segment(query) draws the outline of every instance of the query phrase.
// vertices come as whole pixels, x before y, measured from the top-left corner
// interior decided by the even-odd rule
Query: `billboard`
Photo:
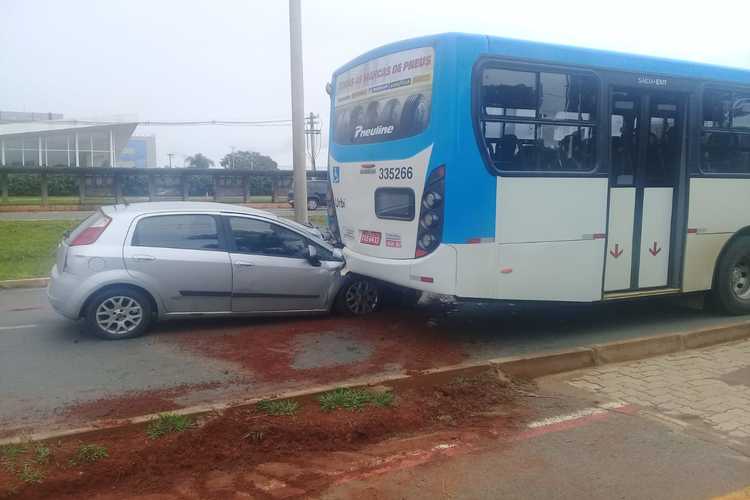
[[[132,136],[126,145],[121,151],[118,157],[117,163],[117,167],[128,168],[149,168],[156,167],[155,160],[156,155],[155,148],[155,138],[152,136],[146,137]]]
[[[390,54],[359,65],[337,76],[336,83],[334,125],[334,142],[344,145],[373,143],[410,137],[423,131],[428,126],[431,108],[434,54],[433,47],[424,47]]]

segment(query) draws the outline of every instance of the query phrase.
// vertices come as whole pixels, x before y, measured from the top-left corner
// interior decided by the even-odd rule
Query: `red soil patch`
[[[199,384],[185,384],[171,388],[142,391],[133,391],[115,396],[80,402],[67,407],[64,412],[64,417],[68,422],[72,419],[89,421],[94,420],[120,419],[133,417],[182,408],[183,406],[173,400],[194,391],[209,390],[222,386],[219,382]]]
[[[264,381],[281,382],[300,380],[324,383],[397,369],[415,371],[460,363],[467,356],[455,338],[450,338],[438,329],[431,327],[433,311],[395,311],[378,314],[365,319],[332,317],[257,321],[253,326],[238,326],[232,323],[222,334],[212,333],[209,329],[176,334],[167,338],[187,349],[202,355],[236,363],[255,377]],[[370,355],[347,364],[325,363],[329,366],[299,369],[293,366],[296,355],[305,348],[303,341],[321,333],[345,335],[348,340],[371,350]]]
[[[93,464],[82,466],[71,465],[69,460],[80,443],[80,439],[69,439],[52,444],[52,460],[48,465],[39,466],[46,478],[39,484],[24,484],[6,469],[0,468],[0,498],[53,498],[57,499],[90,498],[101,495],[108,499],[130,498],[140,494],[175,494],[181,484],[196,498],[227,498],[227,492],[221,490],[223,482],[251,493],[254,498],[269,498],[268,492],[256,488],[257,484],[247,479],[257,465],[283,462],[298,470],[289,489],[305,496],[321,491],[336,478],[321,472],[321,467],[367,455],[355,453],[390,436],[405,436],[415,432],[432,432],[449,429],[478,433],[484,428],[494,436],[504,432],[509,433],[528,417],[526,408],[515,402],[517,390],[489,373],[468,379],[458,379],[438,385],[404,383],[395,387],[396,404],[388,408],[369,407],[359,411],[338,410],[324,413],[315,400],[302,398],[300,411],[295,416],[273,417],[265,415],[252,408],[237,408],[204,422],[200,427],[156,440],[147,439],[142,429],[125,429],[109,431],[99,439],[90,436],[87,441],[106,446],[110,457]],[[503,405],[504,416],[490,420],[478,414]]]

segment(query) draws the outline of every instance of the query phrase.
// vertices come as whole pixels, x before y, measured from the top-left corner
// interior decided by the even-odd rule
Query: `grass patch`
[[[43,465],[49,463],[51,456],[51,451],[49,447],[43,444],[38,444],[34,449],[33,461],[39,465]]]
[[[69,230],[77,225],[80,221],[68,220],[51,220],[47,221],[0,221],[0,280],[17,279],[48,276],[55,259],[54,252],[65,231]]]
[[[325,393],[318,398],[321,408],[325,411],[332,411],[341,408],[352,410],[360,410],[368,405],[372,405],[382,407],[391,406],[394,400],[394,396],[392,392],[388,391],[384,392],[376,392],[364,389],[354,388],[339,388],[332,391]]]
[[[155,439],[170,433],[182,432],[193,426],[194,422],[192,418],[187,416],[168,413],[166,414],[161,414],[148,425],[146,432],[150,438]]]
[[[13,443],[0,446],[0,464],[7,470],[11,472],[15,471],[18,459],[20,456],[28,451],[28,448],[25,444]]]
[[[299,403],[297,401],[286,399],[288,400],[266,400],[258,402],[256,406],[258,410],[272,416],[290,416],[295,414],[299,407]]]
[[[43,481],[44,477],[43,473],[29,464],[25,464],[19,472],[18,476],[20,480],[26,483],[40,483]]]
[[[74,465],[81,465],[94,463],[109,456],[106,448],[102,446],[94,444],[82,444],[78,449],[70,461]]]

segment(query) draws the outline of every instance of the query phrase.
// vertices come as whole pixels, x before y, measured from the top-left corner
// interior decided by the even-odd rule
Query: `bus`
[[[750,71],[636,55],[476,35],[450,33],[402,41],[366,53],[337,70],[329,87],[331,102],[329,165],[334,221],[350,271],[412,289],[481,300],[594,302],[658,295],[711,291],[721,307],[731,314],[750,313]]]

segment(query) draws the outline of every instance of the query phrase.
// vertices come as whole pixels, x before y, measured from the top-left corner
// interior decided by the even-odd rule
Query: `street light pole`
[[[304,96],[302,50],[301,11],[300,0],[289,0],[290,51],[291,89],[292,123],[293,167],[295,214],[296,221],[304,224],[308,223],[306,164],[304,118]]]

